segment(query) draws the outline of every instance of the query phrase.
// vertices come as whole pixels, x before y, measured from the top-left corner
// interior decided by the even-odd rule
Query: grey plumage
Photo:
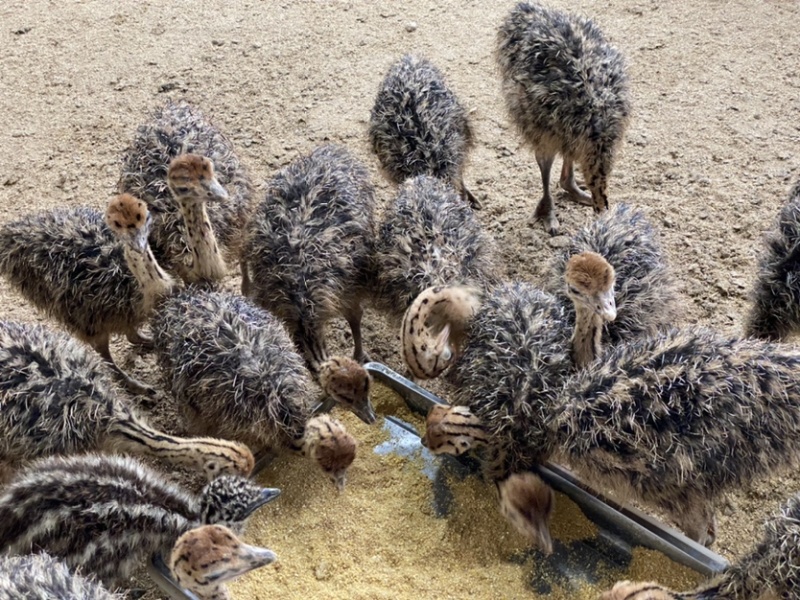
[[[257,451],[266,447],[284,447],[301,437],[314,406],[313,389],[308,372],[284,326],[277,318],[243,298],[230,294],[190,290],[172,297],[159,307],[152,322],[157,357],[167,385],[186,416],[193,430],[242,441]]]
[[[714,507],[722,494],[797,463],[800,458],[800,387],[795,376],[800,365],[800,350],[750,339],[727,338],[696,326],[637,339],[609,351],[603,359],[566,378],[564,310],[543,307],[564,306],[561,302],[547,303],[522,287],[498,287],[473,320],[463,353],[450,372],[457,389],[454,404],[467,406],[480,422],[490,450],[490,475],[498,479],[548,459],[565,460],[591,482],[662,509],[693,539],[709,544],[715,537]]]
[[[767,519],[762,538],[752,550],[734,562],[720,575],[687,592],[674,592],[656,583],[637,583],[623,582],[615,585],[613,590],[604,594],[600,600],[752,600],[758,598],[780,598],[784,600],[800,600],[800,496],[796,495],[782,506],[779,513]]]
[[[474,208],[480,205],[463,184],[463,170],[469,152],[474,145],[473,134],[467,112],[447,85],[442,74],[429,60],[413,55],[406,55],[392,65],[381,84],[370,115],[369,137],[373,148],[387,177],[396,184],[419,175],[429,175],[451,183]]]
[[[170,161],[178,155],[191,153],[207,157],[213,162],[216,177],[229,193],[228,200],[209,203],[206,208],[217,240],[227,250],[228,260],[239,260],[240,248],[254,190],[248,172],[237,155],[230,140],[197,108],[184,101],[176,102],[168,101],[164,106],[154,111],[147,122],[139,126],[129,147],[125,150],[118,188],[119,192],[127,192],[145,201],[153,217],[153,228],[149,238],[153,252],[160,264],[187,281],[194,280],[187,265],[190,257],[182,215],[167,186],[167,172]]]
[[[775,226],[765,237],[764,244],[765,248],[759,260],[757,276],[751,296],[752,305],[745,326],[745,335],[771,340],[782,340],[800,327],[800,181],[791,188],[787,202],[781,210]]]
[[[484,230],[472,211],[455,193],[450,187],[433,177],[423,175],[407,180],[401,187],[394,203],[385,211],[380,228],[376,254],[378,268],[377,297],[379,305],[399,323],[405,311],[423,290],[434,285],[464,285],[481,290],[497,281],[498,275],[494,241]]]
[[[313,418],[315,406],[310,376],[283,325],[277,318],[240,297],[229,294],[190,290],[170,298],[158,309],[152,324],[157,354],[166,382],[194,431],[245,442],[257,451],[289,448],[309,455],[339,486],[344,487],[345,473],[355,457],[356,442],[340,423],[326,417]]]
[[[223,472],[249,474],[253,466],[253,456],[246,447],[222,440],[177,438],[154,429],[121,399],[98,357],[66,334],[51,331],[42,326],[0,321],[0,458],[0,462],[15,469],[27,461],[46,456],[75,454],[96,450],[132,452],[160,457],[174,464],[190,464],[203,470],[207,476],[213,477]]]
[[[514,8],[498,30],[496,56],[501,73],[503,92],[510,117],[523,138],[534,150],[542,175],[544,191],[535,216],[544,220],[546,229],[552,233],[558,230],[549,189],[550,170],[555,156],[560,153],[564,160],[561,183],[579,201],[592,204],[598,213],[608,208],[607,182],[612,170],[614,155],[623,137],[631,111],[624,57],[610,44],[597,26],[591,20],[532,3],[522,2]],[[591,196],[580,190],[574,182],[573,162],[581,165]]]
[[[139,251],[131,252],[131,239],[119,242],[100,213],[86,207],[56,209],[27,216],[6,225],[0,230],[0,271],[21,294],[38,308],[61,323],[70,332],[93,347],[131,391],[138,393],[153,393],[154,389],[134,379],[117,366],[110,352],[110,335],[124,333],[132,343],[144,344],[148,341],[139,334],[137,329],[146,318],[158,297],[171,291],[174,281],[157,268],[150,289],[143,289],[133,272],[129,259],[142,263],[146,255]],[[149,222],[145,219],[136,225],[146,239]],[[115,200],[133,204],[141,203],[127,195]]]
[[[374,278],[374,251],[376,236],[374,191],[367,171],[344,147],[325,145],[297,159],[281,170],[270,180],[265,198],[256,209],[250,223],[245,251],[252,285],[250,295],[256,303],[283,319],[301,352],[315,373],[328,357],[325,339],[325,325],[332,317],[345,316],[353,333],[356,360],[364,359],[360,328],[363,301]]]
[[[6,554],[19,554],[41,549],[64,560],[69,567],[94,576],[112,588],[122,585],[135,569],[153,553],[170,548],[181,534],[203,523],[219,523],[240,531],[251,512],[277,495],[277,490],[264,490],[242,478],[226,476],[211,481],[197,497],[164,480],[161,476],[132,458],[104,456],[90,454],[66,458],[53,457],[36,462],[5,487],[0,498],[0,545]]]
[[[624,204],[618,204],[572,236],[568,245],[557,253],[549,270],[550,276],[545,289],[565,302],[570,323],[574,323],[575,309],[567,294],[564,279],[568,261],[572,255],[587,251],[595,252],[605,258],[615,271],[615,297],[617,313],[615,319],[605,324],[603,334],[612,345],[624,343],[638,336],[653,335],[660,331],[674,326],[680,314],[679,300],[674,281],[657,238],[657,232],[646,218],[644,212]]]
[[[93,345],[112,334],[127,334],[133,332],[144,319],[143,296],[140,287],[126,263],[122,244],[116,240],[100,212],[88,207],[60,208],[29,215],[0,228],[0,271],[25,298],[82,340]]]
[[[455,387],[454,404],[466,406],[482,421],[488,435],[487,475],[500,481],[510,474],[527,470],[545,458],[550,444],[550,432],[542,428],[542,423],[548,418],[558,390],[573,368],[570,353],[570,328],[564,304],[554,297],[525,283],[506,283],[498,286],[488,293],[470,324],[469,333],[461,355],[450,370],[449,377]]]
[[[612,350],[600,361],[571,377],[561,392],[559,401],[531,431],[531,439],[542,439],[541,456],[562,455],[585,477],[607,486],[611,485],[643,502],[658,507],[671,516],[686,533],[698,541],[714,541],[714,505],[722,494],[797,463],[800,456],[800,386],[797,379],[800,350],[750,339],[727,338],[696,326],[637,340]]]
[[[780,512],[765,522],[763,537],[753,550],[736,561],[719,577],[700,588],[689,597],[699,600],[745,600],[759,597],[767,591],[784,600],[800,600],[800,495],[795,495],[781,507]]]
[[[100,584],[89,578],[71,572],[65,563],[46,554],[41,553],[21,556],[0,556],[0,600],[122,600],[124,595],[110,592]]]

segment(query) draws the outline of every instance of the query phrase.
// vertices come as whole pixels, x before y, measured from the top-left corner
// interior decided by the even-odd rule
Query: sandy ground
[[[5,0],[0,6],[0,216],[3,221],[35,209],[84,204],[101,208],[112,194],[119,173],[120,155],[140,122],[168,97],[184,97],[200,105],[231,138],[259,184],[279,167],[326,140],[345,144],[362,158],[374,174],[381,202],[390,200],[394,189],[383,181],[366,142],[366,126],[375,91],[388,65],[407,50],[422,53],[440,67],[472,114],[478,143],[466,173],[467,184],[485,205],[479,219],[500,241],[508,277],[541,282],[554,247],[564,240],[550,238],[529,220],[542,189],[531,151],[521,145],[504,112],[492,55],[495,28],[513,4],[462,0],[382,2],[332,0],[264,3],[249,0],[152,2]],[[686,322],[701,322],[730,333],[740,332],[762,233],[770,225],[792,182],[800,176],[800,160],[794,152],[800,140],[800,43],[795,26],[800,13],[798,1],[709,1],[691,4],[654,0],[615,0],[571,3],[571,8],[593,16],[628,58],[634,103],[633,119],[611,180],[610,199],[643,207],[662,232],[663,245],[685,294]],[[723,509],[717,550],[731,558],[742,552],[758,533],[763,517],[800,486],[800,475],[773,479],[736,494]],[[372,311],[366,316],[366,344],[373,357],[399,369],[396,334]],[[42,318],[2,282],[0,286],[0,315],[31,322]],[[557,198],[556,205],[564,232],[571,233],[591,218],[590,210]],[[126,356],[127,363],[144,379],[157,382],[151,360]],[[118,344],[115,352],[128,354],[127,346]]]

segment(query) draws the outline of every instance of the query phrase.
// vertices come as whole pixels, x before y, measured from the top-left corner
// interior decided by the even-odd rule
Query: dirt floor
[[[500,243],[508,277],[541,282],[550,256],[564,238],[551,238],[529,219],[542,189],[533,157],[510,126],[500,95],[492,54],[496,28],[513,3],[466,0],[256,2],[252,0],[152,2],[5,0],[0,8],[0,220],[59,205],[104,206],[115,189],[121,154],[138,124],[168,97],[186,98],[203,108],[231,138],[259,185],[279,167],[326,140],[345,144],[372,169],[381,203],[391,199],[394,189],[382,179],[366,139],[367,120],[378,84],[390,63],[408,50],[424,54],[443,70],[455,92],[471,110],[478,143],[466,172],[466,183],[486,207],[478,216]],[[800,9],[798,1],[709,1],[691,4],[661,0],[619,0],[571,3],[555,0],[549,4],[591,14],[628,58],[635,113],[611,180],[610,202],[627,202],[644,208],[662,233],[663,245],[685,295],[686,322],[700,322],[730,333],[740,333],[762,233],[772,222],[791,184],[800,177],[800,159],[795,153],[800,137],[800,39],[795,32]],[[721,512],[716,550],[733,559],[759,535],[761,521],[784,499],[800,489],[800,475],[777,477],[731,496]],[[376,312],[368,312],[365,324],[366,345],[373,358],[400,369],[397,335]],[[0,282],[0,316],[35,322],[43,319],[14,292]],[[591,219],[590,210],[558,197],[555,203],[564,232],[569,234]],[[114,349],[141,378],[158,383],[151,359],[134,357],[121,342]],[[335,333],[341,344],[347,343],[340,326]]]

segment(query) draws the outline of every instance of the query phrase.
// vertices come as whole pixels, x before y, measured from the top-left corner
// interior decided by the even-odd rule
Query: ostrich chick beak
[[[599,315],[606,321],[612,321],[616,320],[617,312],[613,285],[611,289],[599,295],[599,302],[600,306]]]
[[[332,476],[333,480],[338,492],[341,493],[344,491],[346,483],[346,470],[336,471]]]

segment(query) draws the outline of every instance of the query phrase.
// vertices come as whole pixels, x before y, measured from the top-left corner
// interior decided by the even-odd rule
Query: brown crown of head
[[[145,226],[147,220],[148,212],[147,205],[141,200],[129,194],[121,194],[113,199],[108,205],[105,218],[108,226],[115,230],[137,229]]]
[[[354,437],[343,429],[332,435],[324,437],[320,440],[316,450],[316,459],[320,466],[327,472],[338,472],[347,469],[353,462],[355,458],[357,445]]]
[[[326,373],[328,380],[332,379],[339,384],[351,388],[352,393],[365,394],[369,393],[370,382],[369,373],[356,361],[348,357],[340,356],[335,356],[325,363]]]
[[[169,166],[168,175],[170,182],[176,185],[183,183],[193,182],[201,180],[208,180],[214,178],[214,169],[212,161],[206,157],[194,154],[184,154],[176,157],[172,160]]]
[[[614,285],[615,273],[613,267],[599,254],[587,251],[573,256],[568,260],[565,277],[569,285],[576,287],[587,294],[595,294],[606,291]]]

